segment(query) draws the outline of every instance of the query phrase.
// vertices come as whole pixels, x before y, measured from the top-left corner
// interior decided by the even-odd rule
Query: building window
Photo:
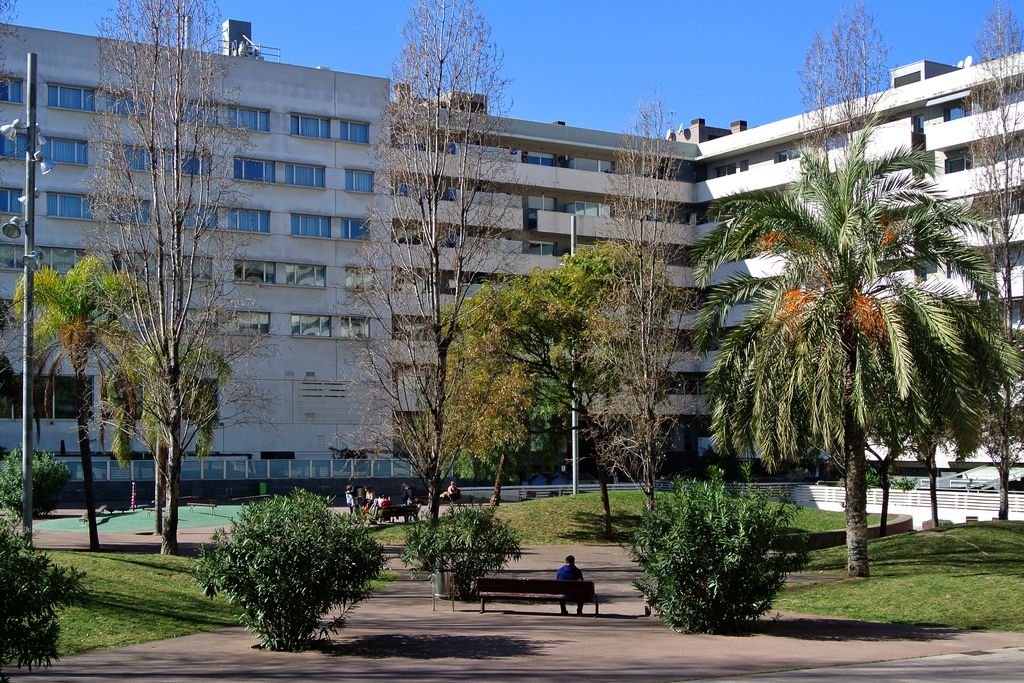
[[[27,147],[27,136],[19,134],[13,141],[9,140],[5,137],[0,136],[0,156],[9,157],[20,158],[24,159]]]
[[[275,284],[275,271],[276,265],[274,262],[258,261],[250,261],[236,260],[234,263],[234,278],[236,281],[260,284]]]
[[[371,289],[373,285],[373,272],[364,268],[352,268],[350,267],[345,269],[345,288],[352,290],[364,290]]]
[[[270,312],[258,312],[244,311],[237,313],[235,318],[238,332],[242,333],[257,334],[268,334],[270,330]]]
[[[269,233],[270,229],[269,225],[270,215],[269,211],[238,209],[230,209],[228,212],[228,229],[236,230],[244,232]]]
[[[285,178],[284,180],[285,184],[300,186],[323,188],[325,185],[325,169],[321,166],[315,166],[284,163]]]
[[[345,188],[347,191],[360,192],[366,192],[368,193],[373,191],[373,173],[368,171],[345,170]]]
[[[182,172],[188,175],[208,175],[210,171],[210,164],[209,159],[193,155],[189,155],[181,160],[181,168]]]
[[[249,159],[236,159],[234,161],[234,179],[247,180],[257,182],[274,183],[276,179],[275,174],[275,163],[272,161],[268,161]]]
[[[22,259],[24,252],[23,246],[18,245],[0,243],[0,268],[22,270]]]
[[[87,111],[95,111],[95,94],[94,89],[59,85],[48,85],[48,106],[51,107]]]
[[[238,107],[230,107],[227,111],[229,127],[264,132],[269,132],[269,111]]]
[[[739,163],[739,172],[747,172],[749,169],[749,160],[741,160]]]
[[[527,253],[534,255],[545,255],[549,256],[556,255],[556,246],[554,242],[548,242],[530,241],[527,246]]]
[[[21,191],[13,189],[0,188],[0,213],[11,213],[20,215],[23,211],[22,207],[18,199],[21,195]]]
[[[292,314],[291,319],[291,332],[292,336],[306,336],[327,337],[331,337],[331,318],[327,315],[310,315]]]
[[[958,102],[945,107],[943,110],[943,121],[947,122],[963,118],[969,115],[969,111],[963,102]]]
[[[338,337],[344,339],[368,339],[370,335],[370,323],[369,319],[362,317],[342,316],[339,321]]]
[[[566,204],[565,208],[565,212],[570,214],[607,217],[610,216],[610,205],[592,202],[577,201]]]
[[[554,155],[536,152],[527,152],[526,163],[530,164],[546,166],[555,166],[555,160]]]
[[[368,230],[366,226],[366,221],[360,219],[342,218],[340,221],[340,233],[339,237],[342,239],[359,240],[364,240],[368,238]]]
[[[302,264],[285,264],[286,284],[291,285],[311,287],[326,287],[326,267],[322,265]]]
[[[369,142],[369,124],[356,122],[340,121],[340,140],[364,144]]]
[[[88,220],[92,219],[89,200],[81,195],[47,192],[47,215],[51,217],[83,219]]]
[[[48,143],[49,147],[49,156],[52,161],[60,163],[87,165],[88,161],[87,149],[87,145],[86,141],[56,138],[51,138]]]
[[[49,247],[42,250],[45,254],[44,261],[47,265],[59,273],[65,273],[74,267],[82,256],[82,252],[76,249]]]
[[[718,178],[737,173],[737,166],[735,162],[726,164],[722,165],[715,168],[715,177]]]
[[[799,157],[799,151],[792,149],[784,149],[786,150],[781,150],[775,153],[775,163],[781,163],[798,159]]]
[[[961,172],[972,168],[972,160],[968,150],[955,150],[947,152],[944,164],[944,172],[947,174]]]
[[[6,78],[0,78],[0,101],[14,103],[22,103],[22,90],[23,84],[21,80]]]
[[[131,169],[145,171],[150,169],[150,160],[148,150],[142,148],[132,147],[125,147],[125,159]]]
[[[117,94],[107,93],[104,98],[103,105],[106,111],[121,116],[127,116],[139,113],[134,101],[134,97],[130,94]]]
[[[912,124],[912,132],[922,134],[924,133],[926,119],[924,114],[917,114],[912,116],[911,120]]]
[[[330,139],[330,119],[326,118],[314,117],[299,115],[291,115],[291,134],[299,136],[321,138],[326,139]]]
[[[320,237],[330,238],[330,217],[300,214],[291,214],[291,234],[295,236]]]

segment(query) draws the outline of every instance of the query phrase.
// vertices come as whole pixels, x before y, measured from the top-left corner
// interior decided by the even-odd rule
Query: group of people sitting
[[[379,512],[382,507],[398,504],[410,506],[416,505],[411,484],[407,482],[402,485],[401,503],[396,503],[391,497],[384,495],[377,495],[371,486],[360,487],[352,483],[347,484],[345,491],[345,504],[353,514],[365,514],[371,519],[375,519],[379,516]]]

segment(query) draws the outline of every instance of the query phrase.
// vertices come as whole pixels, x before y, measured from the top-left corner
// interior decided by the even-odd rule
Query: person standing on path
[[[583,572],[575,565],[575,558],[572,554],[565,558],[565,564],[556,573],[556,580],[583,580]],[[560,605],[562,615],[567,615],[566,600],[561,600]],[[583,601],[577,601],[577,615],[582,615],[583,611]]]

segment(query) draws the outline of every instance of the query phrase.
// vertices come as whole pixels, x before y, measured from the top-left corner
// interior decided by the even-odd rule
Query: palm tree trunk
[[[495,507],[500,506],[502,486],[507,454],[503,448],[498,464],[494,481],[494,485],[490,502],[490,507]]]
[[[75,362],[75,389],[77,436],[83,473],[83,484],[89,535],[89,550],[95,552],[100,550],[98,534],[95,497],[89,434],[89,424],[91,417],[91,407],[92,395],[87,389],[85,370],[84,365]]]
[[[844,445],[846,465],[846,512],[847,534],[848,577],[869,577],[869,568],[867,546],[865,455],[865,439],[864,432],[857,423],[851,408],[846,407],[845,431],[846,441]]]
[[[928,473],[929,481],[929,493],[932,522],[933,527],[939,526],[939,519],[937,499],[937,469],[935,455],[936,447],[929,443],[924,446],[922,453]]]

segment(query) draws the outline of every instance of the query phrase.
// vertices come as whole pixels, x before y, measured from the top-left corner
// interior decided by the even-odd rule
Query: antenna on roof
[[[969,54],[964,60],[964,67],[967,68],[971,67],[973,63],[973,57]]]
[[[957,62],[957,68],[960,69],[964,68],[964,60],[962,59]]]

